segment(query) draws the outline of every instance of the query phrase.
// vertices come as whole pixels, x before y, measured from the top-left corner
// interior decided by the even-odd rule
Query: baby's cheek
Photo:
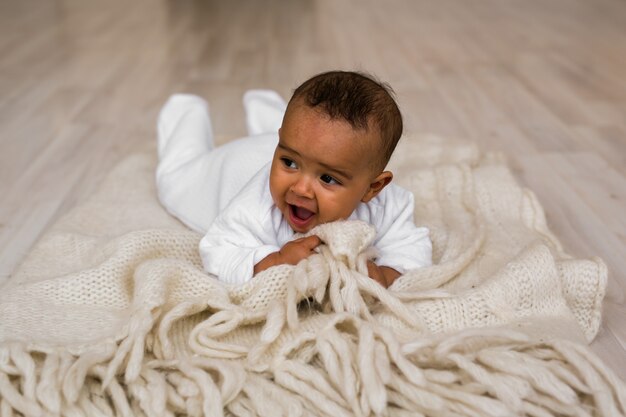
[[[275,204],[280,207],[282,204],[287,187],[285,179],[281,175],[277,174],[270,177],[269,186],[272,199]]]
[[[351,201],[347,201],[346,199],[339,198],[332,196],[335,198],[328,198],[324,203],[323,208],[320,204],[320,207],[323,211],[324,222],[327,222],[346,219],[351,215],[354,208],[352,205]]]

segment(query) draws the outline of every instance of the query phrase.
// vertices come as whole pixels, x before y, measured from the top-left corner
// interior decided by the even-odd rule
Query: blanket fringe
[[[301,339],[301,345],[291,345],[276,358],[272,370],[276,383],[313,403],[317,408],[317,415],[344,415],[345,411],[354,416],[414,414],[419,415],[507,416],[514,415],[545,416],[552,415],[585,416],[589,415],[624,416],[624,384],[586,348],[568,341],[532,343],[525,334],[500,329],[467,331],[453,337],[431,337],[412,345],[399,346],[373,325],[346,314],[342,320],[336,320],[315,336]],[[288,358],[306,346],[313,352],[307,365]]]
[[[321,246],[321,254],[311,256],[305,262],[301,262],[292,270],[291,275],[285,284],[287,289],[285,298],[275,298],[269,305],[266,311],[249,309],[233,304],[216,313],[193,329],[190,339],[190,347],[195,353],[208,356],[232,359],[246,357],[250,366],[256,366],[257,370],[265,369],[265,365],[258,365],[287,327],[292,331],[299,329],[299,303],[305,300],[319,304],[322,311],[331,311],[337,314],[350,313],[368,322],[376,322],[368,306],[375,298],[382,307],[416,331],[426,330],[426,326],[420,316],[412,313],[400,300],[367,276],[366,260],[373,255],[367,251],[358,255],[356,259],[348,259],[344,262],[332,262],[335,256],[327,247]],[[258,342],[251,348],[221,341],[228,334],[239,329],[242,324],[259,323],[264,323]]]
[[[473,329],[450,336],[431,336],[401,345],[389,330],[347,313],[336,316],[317,334],[303,332],[278,352],[267,370],[259,372],[247,367],[245,361],[194,356],[181,360],[156,360],[147,353],[134,380],[126,379],[127,369],[118,371],[113,378],[108,379],[116,346],[106,345],[75,357],[67,353],[30,351],[23,345],[14,343],[0,351],[0,416],[96,415],[111,416],[171,416],[182,414],[193,416],[255,415],[264,416],[399,416],[412,415],[435,416],[505,416],[516,415],[539,416],[624,416],[626,409],[626,387],[587,347],[564,340],[534,342],[522,333],[500,329]],[[131,367],[131,360],[122,364]]]

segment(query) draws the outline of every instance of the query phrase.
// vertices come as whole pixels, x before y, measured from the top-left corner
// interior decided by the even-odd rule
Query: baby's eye
[[[283,157],[281,160],[283,163],[285,167],[293,169],[297,168],[297,167],[296,163],[292,160],[288,158]]]
[[[339,181],[338,181],[331,176],[327,174],[323,174],[320,178],[322,182],[332,185],[336,185],[340,184]]]

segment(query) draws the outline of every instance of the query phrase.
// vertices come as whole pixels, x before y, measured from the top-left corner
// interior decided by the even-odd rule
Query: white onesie
[[[285,107],[284,101],[274,92],[263,90],[252,90],[244,96],[249,130],[252,136],[234,141],[213,149],[211,128],[206,102],[199,97],[187,95],[174,95],[166,103],[159,116],[159,165],[157,169],[157,187],[160,200],[167,210],[193,229],[206,234],[200,242],[200,252],[205,270],[225,282],[236,284],[245,282],[252,278],[255,264],[294,238],[294,233],[273,202],[269,189],[269,173],[272,156],[278,140],[276,133],[281,123]],[[407,270],[431,265],[431,245],[428,229],[413,224],[414,201],[411,193],[391,183],[377,196],[369,202],[360,204],[349,218],[366,221],[376,228],[377,234],[373,244],[378,252],[377,265],[391,267],[403,273]]]

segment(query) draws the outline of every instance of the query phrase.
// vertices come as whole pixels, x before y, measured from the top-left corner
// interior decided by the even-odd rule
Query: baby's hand
[[[369,277],[373,279],[385,288],[388,288],[401,274],[394,269],[389,267],[376,265],[373,261],[367,261],[368,273]]]
[[[278,259],[281,264],[288,264],[295,265],[301,261],[314,253],[314,249],[322,243],[319,237],[315,235],[312,235],[307,237],[301,238],[288,242],[280,249]]]
[[[311,236],[300,238],[285,244],[280,250],[269,255],[254,266],[254,275],[273,266],[284,264],[288,264],[295,265],[301,261],[314,253],[314,249],[322,243],[319,237],[315,235],[311,235]]]

